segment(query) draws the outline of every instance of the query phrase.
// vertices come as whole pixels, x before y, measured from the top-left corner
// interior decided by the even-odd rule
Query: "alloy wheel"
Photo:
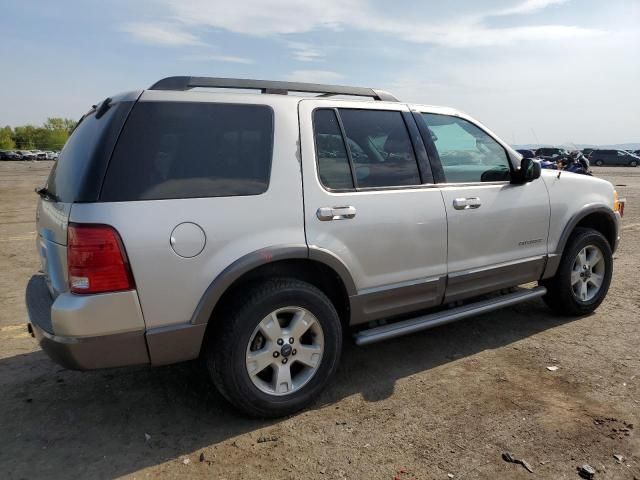
[[[606,266],[603,253],[599,248],[594,245],[588,245],[581,249],[574,261],[571,276],[571,284],[574,296],[579,300],[586,302],[591,300],[597,295],[601,288],[605,277],[605,272]]]
[[[279,396],[292,394],[307,384],[316,373],[321,362],[324,350],[324,336],[320,323],[312,313],[301,307],[290,306],[278,309],[263,318],[252,333],[246,352],[246,370],[253,384],[262,392],[271,395]]]

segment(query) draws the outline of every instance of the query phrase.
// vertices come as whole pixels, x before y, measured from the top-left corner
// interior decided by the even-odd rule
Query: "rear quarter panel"
[[[268,190],[261,195],[247,196],[82,204],[73,204],[70,221],[111,224],[120,234],[132,268],[147,329],[189,322],[203,294],[212,281],[229,265],[243,256],[270,246],[291,245],[305,246],[301,173],[299,160],[297,102],[293,98],[271,95],[252,96],[246,95],[221,95],[199,92],[150,92],[143,94],[142,101],[167,100],[262,104],[270,105],[274,112],[274,143],[271,175]],[[170,237],[174,228],[184,222],[191,222],[200,226],[206,234],[206,243],[202,253],[192,258],[184,258],[177,255],[170,246]]]

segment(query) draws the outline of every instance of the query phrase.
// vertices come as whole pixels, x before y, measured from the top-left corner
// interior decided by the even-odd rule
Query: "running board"
[[[413,333],[460,320],[466,318],[517,304],[521,302],[543,296],[547,291],[545,287],[539,286],[532,289],[522,289],[515,292],[442,311],[361,331],[354,335],[355,343],[361,346]]]

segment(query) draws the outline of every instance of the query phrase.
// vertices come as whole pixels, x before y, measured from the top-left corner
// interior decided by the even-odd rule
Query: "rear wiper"
[[[48,187],[39,187],[41,188],[36,187],[35,189],[35,193],[37,193],[41,198],[55,202],[59,202],[59,197],[52,193],[46,188]]]

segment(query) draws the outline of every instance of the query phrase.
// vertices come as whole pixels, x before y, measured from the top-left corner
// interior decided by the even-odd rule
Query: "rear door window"
[[[361,188],[405,186],[420,185],[421,181],[417,162],[409,134],[401,112],[395,111],[347,109],[339,109],[353,164],[357,186]]]
[[[318,170],[321,182],[325,187],[336,190],[353,189],[354,185],[350,165],[345,145],[338,122],[335,111],[328,109],[319,109],[314,112],[314,132]]]
[[[270,107],[262,105],[250,105],[183,102],[138,102],[133,108],[114,151],[102,189],[101,201],[122,201],[225,196],[257,195],[267,191],[270,176],[273,136],[273,113]]]
[[[404,120],[401,112],[363,109],[341,109],[317,109],[314,114],[314,132],[319,176],[323,185],[331,189],[343,190],[369,188],[388,188],[419,185],[422,183],[414,149]]]

